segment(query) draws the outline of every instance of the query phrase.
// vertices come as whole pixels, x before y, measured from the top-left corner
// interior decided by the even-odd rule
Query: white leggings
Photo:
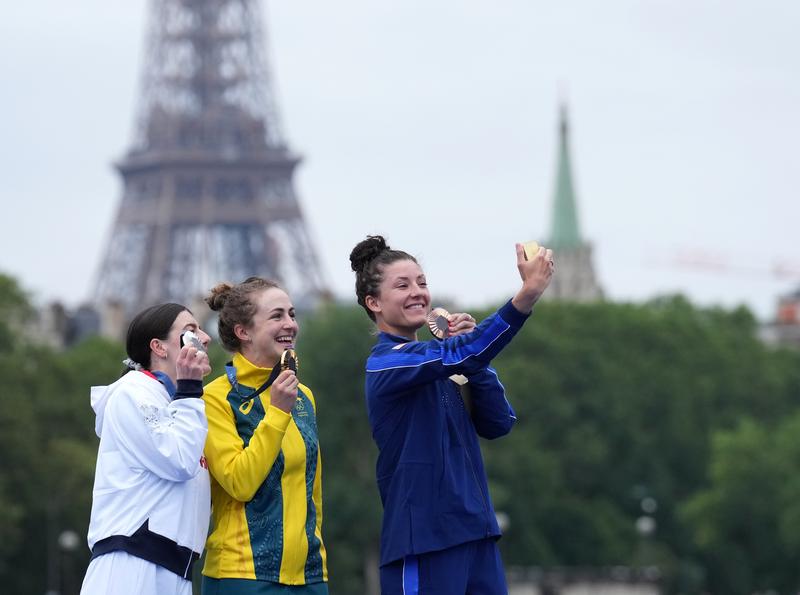
[[[98,557],[92,560],[87,570],[81,590],[81,595],[192,595],[192,583],[173,573],[157,565],[122,551],[115,551]]]

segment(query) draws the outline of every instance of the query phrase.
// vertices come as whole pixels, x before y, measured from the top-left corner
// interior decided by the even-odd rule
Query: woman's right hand
[[[517,310],[523,313],[529,313],[551,281],[554,270],[553,251],[540,246],[536,255],[530,260],[526,260],[523,244],[516,244],[517,266],[523,284],[519,291],[512,299],[512,303]]]
[[[176,379],[181,380],[181,379],[202,380],[206,375],[210,373],[211,368],[207,353],[187,344],[181,350],[176,362]]]
[[[282,371],[270,387],[270,394],[271,404],[287,413],[291,411],[295,404],[298,392],[299,381],[294,371],[286,369]]]
[[[451,313],[448,317],[448,336],[451,337],[469,333],[476,327],[476,321],[469,313]]]

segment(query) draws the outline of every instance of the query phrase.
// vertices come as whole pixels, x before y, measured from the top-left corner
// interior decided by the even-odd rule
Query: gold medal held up
[[[299,365],[299,361],[295,352],[293,349],[287,349],[281,354],[280,363],[280,367],[282,371],[288,369],[293,371],[297,373]]]
[[[448,336],[449,330],[449,312],[443,308],[437,307],[431,311],[428,317],[428,325],[431,332],[437,339],[442,339]]]
[[[524,253],[525,259],[529,261],[533,259],[539,251],[540,245],[535,241],[530,241],[523,244]]]

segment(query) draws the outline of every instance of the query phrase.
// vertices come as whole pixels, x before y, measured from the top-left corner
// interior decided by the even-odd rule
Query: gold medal
[[[524,254],[526,260],[532,260],[537,254],[540,248],[539,244],[535,241],[530,241],[523,244]]]
[[[295,352],[293,349],[287,349],[281,354],[280,363],[280,367],[282,371],[288,369],[293,371],[297,373],[299,366],[299,361]]]
[[[448,336],[449,328],[449,321],[448,319],[450,315],[448,311],[438,306],[431,311],[428,317],[428,325],[431,332],[437,339],[442,339]]]

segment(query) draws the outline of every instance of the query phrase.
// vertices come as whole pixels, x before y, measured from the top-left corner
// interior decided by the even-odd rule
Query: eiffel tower
[[[137,127],[131,148],[116,166],[123,180],[123,191],[107,250],[96,281],[95,300],[101,314],[112,309],[117,323],[103,322],[117,327],[145,306],[165,300],[194,305],[218,281],[238,282],[253,274],[276,279],[288,290],[297,308],[312,308],[326,292],[322,274],[294,187],[292,174],[301,159],[290,151],[282,135],[277,109],[273,98],[261,27],[262,20],[258,0],[152,0]]]

